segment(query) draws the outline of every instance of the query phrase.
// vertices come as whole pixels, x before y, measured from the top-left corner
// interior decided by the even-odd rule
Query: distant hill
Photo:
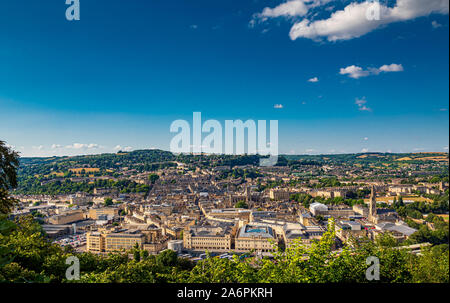
[[[397,161],[408,163],[444,162],[449,162],[449,154],[442,152],[416,153],[378,153],[372,152],[370,153],[340,154],[326,155],[284,155],[284,157],[289,160],[304,160],[324,162],[334,162],[339,163],[348,162],[365,163],[376,162],[393,163]]]
[[[175,155],[170,152],[161,150],[136,150],[138,151],[66,157],[21,158],[18,173],[19,185],[15,192],[27,194],[54,194],[71,193],[79,191],[91,192],[97,187],[115,188],[123,193],[136,192],[146,192],[150,187],[130,181],[130,175],[145,172],[154,172],[160,169],[177,166],[179,162],[186,164],[188,169],[215,167],[232,167],[249,165],[258,166],[262,156],[256,155],[199,155],[185,154]],[[344,166],[357,166],[367,170],[375,169],[382,173],[385,169],[395,169],[412,164],[430,164],[427,168],[445,174],[448,170],[449,155],[445,153],[407,153],[403,154],[383,153],[358,153],[354,154],[320,155],[280,155],[276,166],[288,166],[294,169],[301,169],[306,166],[314,166],[319,167],[327,165]]]
[[[128,165],[133,166],[137,164],[146,164],[171,161],[178,161],[190,163],[194,163],[198,161],[212,159],[216,160],[222,158],[223,160],[230,159],[237,159],[252,158],[252,162],[257,164],[257,160],[262,156],[230,155],[194,155],[190,154],[180,155],[176,155],[170,152],[155,149],[149,150],[138,150],[130,152],[108,153],[104,154],[54,157],[23,157],[20,160],[22,166],[33,166],[37,165],[52,166],[56,166],[62,168],[74,168],[78,166],[86,166],[99,168],[101,169],[122,167]],[[319,163],[336,162],[340,163],[350,161],[363,162],[391,162],[395,161],[408,162],[449,162],[449,154],[444,152],[410,153],[380,153],[372,152],[370,153],[339,154],[303,155],[279,155],[280,162],[291,161],[311,161]],[[238,163],[235,165],[244,165],[244,163]],[[279,163],[283,166],[288,163]]]
[[[133,169],[139,172],[146,171],[154,171],[160,168],[175,166],[177,162],[185,163],[194,168],[199,167],[258,165],[262,156],[256,155],[200,155],[184,154],[176,155],[167,151],[151,149],[153,150],[138,150],[130,152],[125,152],[91,155],[56,157],[44,157],[20,158],[19,176],[47,176],[51,174],[63,177],[70,173],[90,173],[99,175],[109,174],[124,168]],[[401,166],[409,164],[438,163],[445,165],[449,162],[449,154],[440,152],[432,153],[373,153],[338,154],[326,155],[279,155],[277,166],[318,165],[336,164],[361,165]]]

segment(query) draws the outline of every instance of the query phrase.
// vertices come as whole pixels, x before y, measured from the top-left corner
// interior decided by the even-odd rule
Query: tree
[[[421,257],[417,258],[415,264],[411,269],[412,273],[412,282],[419,283],[449,283],[449,257],[448,244],[441,245],[435,246],[430,249],[426,249]]]
[[[9,196],[9,192],[3,189],[0,189],[0,214],[8,214],[12,209],[14,205],[15,203],[16,205],[17,200]]]
[[[19,166],[19,157],[18,153],[14,151],[9,147],[7,146],[5,142],[0,140],[0,188],[8,190],[17,186],[17,175],[16,171]]]
[[[143,261],[147,260],[147,259],[149,256],[149,252],[146,250],[140,250],[140,260],[145,260]]]
[[[148,177],[149,181],[153,184],[159,179],[159,176],[156,174],[150,174]]]
[[[134,249],[133,251],[133,255],[134,261],[139,262],[140,262],[141,258],[141,255],[139,250],[138,249]]]
[[[113,200],[110,198],[105,198],[104,201],[105,206],[109,206],[113,205]]]
[[[167,250],[162,251],[160,254],[159,253],[156,260],[159,265],[164,266],[175,266],[177,263],[177,253],[172,250],[167,249]]]
[[[6,214],[10,212],[12,208],[16,201],[8,195],[8,191],[13,188],[17,186],[17,170],[19,166],[19,154],[7,146],[5,142],[0,140],[0,213]]]
[[[318,222],[323,222],[325,220],[323,216],[322,215],[318,215],[315,217]]]
[[[247,209],[248,207],[248,205],[244,202],[246,201],[240,201],[235,204],[235,208],[243,208]]]

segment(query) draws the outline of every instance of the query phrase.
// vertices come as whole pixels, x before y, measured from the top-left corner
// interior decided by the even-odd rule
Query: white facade
[[[324,212],[328,211],[328,207],[321,203],[315,202],[311,204],[309,208],[310,212],[315,216],[320,212]]]
[[[168,249],[172,250],[179,253],[183,250],[183,240],[172,240],[168,242]]]

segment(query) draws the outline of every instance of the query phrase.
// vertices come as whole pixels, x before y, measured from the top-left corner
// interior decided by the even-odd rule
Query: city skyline
[[[170,2],[114,1],[81,2],[81,20],[69,22],[65,17],[66,4],[62,1],[51,0],[44,3],[1,3],[0,34],[3,43],[0,52],[0,137],[24,156],[51,156],[93,154],[154,148],[168,150],[174,134],[170,132],[170,124],[177,119],[192,121],[192,112],[201,111],[205,120],[279,120],[279,154],[330,154],[368,152],[448,152],[449,121],[448,60],[448,1],[399,0],[382,3],[382,14],[379,21],[370,21],[361,15],[368,4],[364,1],[299,0],[283,1],[211,1]]]

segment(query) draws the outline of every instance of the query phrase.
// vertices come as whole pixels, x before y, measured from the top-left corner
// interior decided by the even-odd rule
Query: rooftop
[[[274,238],[274,233],[272,228],[268,226],[260,226],[262,225],[257,226],[248,224],[242,227],[239,233],[239,238],[244,237],[259,237],[270,238]]]
[[[416,229],[409,227],[405,225],[397,224],[388,222],[384,222],[377,225],[377,228],[381,230],[393,231],[398,232],[404,235],[409,236],[413,234],[413,233],[417,231]]]

